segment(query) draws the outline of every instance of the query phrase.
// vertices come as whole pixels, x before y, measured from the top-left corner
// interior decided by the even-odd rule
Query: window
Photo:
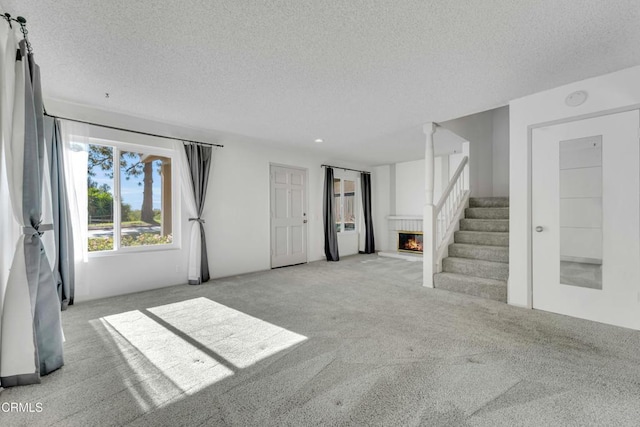
[[[143,247],[166,247],[173,244],[173,202],[172,151],[143,146],[106,142],[88,144],[87,185],[88,207],[88,252],[100,252],[139,249]]]
[[[356,230],[355,192],[355,182],[356,181],[338,178],[334,178],[334,201],[336,228],[337,232],[347,232]]]

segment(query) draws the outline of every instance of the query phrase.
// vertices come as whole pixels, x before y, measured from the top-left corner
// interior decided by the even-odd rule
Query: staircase
[[[509,256],[508,252],[509,238],[509,198],[469,198],[469,208],[465,209],[465,218],[460,221],[460,230],[454,233],[454,243],[449,245],[448,252],[449,257],[442,260],[442,273],[434,274],[434,287],[441,289],[473,295],[503,302],[507,302],[507,282],[509,270]]]

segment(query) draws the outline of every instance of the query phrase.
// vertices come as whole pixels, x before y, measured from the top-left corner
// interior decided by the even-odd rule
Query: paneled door
[[[271,185],[271,267],[274,268],[303,263],[307,263],[307,216],[306,212],[307,200],[307,174],[305,170],[295,168],[271,165],[270,175]]]
[[[640,330],[640,158],[639,139],[640,117],[639,110],[635,110],[534,129],[532,133],[532,232],[533,308]]]

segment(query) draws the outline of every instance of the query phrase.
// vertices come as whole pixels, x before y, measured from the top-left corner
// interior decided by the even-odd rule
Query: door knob
[[[543,227],[542,226],[538,226],[535,228],[536,232],[541,232],[543,231]]]
[[[302,223],[305,223],[306,225],[307,221],[306,219],[302,221],[304,222]]]

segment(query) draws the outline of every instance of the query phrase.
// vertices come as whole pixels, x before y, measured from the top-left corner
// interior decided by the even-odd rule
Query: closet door
[[[640,330],[640,185],[639,112],[635,110],[536,129],[532,133],[532,225],[533,307],[539,309]]]

